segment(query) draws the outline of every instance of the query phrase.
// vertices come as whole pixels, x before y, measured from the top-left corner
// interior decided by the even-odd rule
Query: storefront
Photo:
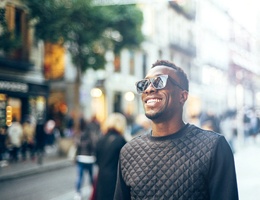
[[[19,80],[15,78],[11,80],[0,76],[0,126],[5,126],[5,125],[9,126],[12,122],[12,118],[15,117],[21,122],[22,122],[28,117],[37,121],[37,123],[42,123],[46,120],[47,110],[47,99],[49,92],[49,86],[45,83],[30,83],[23,80]]]

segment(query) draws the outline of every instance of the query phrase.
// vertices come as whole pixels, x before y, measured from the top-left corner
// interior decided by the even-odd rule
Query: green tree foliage
[[[141,31],[142,19],[143,21],[142,12],[134,5],[97,6],[95,6],[91,0],[22,0],[28,6],[30,13],[30,19],[34,22],[36,38],[53,43],[61,42],[67,44],[69,50],[72,56],[73,63],[80,71],[84,71],[89,68],[97,69],[104,68],[105,60],[104,56],[107,49],[112,50],[117,54],[123,48],[138,48],[143,39]]]
[[[142,13],[141,11],[137,9],[135,5],[120,5],[116,6],[111,6],[108,9],[109,14],[106,14],[110,17],[112,25],[111,26],[114,30],[118,31],[121,36],[119,40],[117,39],[114,40],[114,50],[117,54],[122,48],[133,48],[138,47],[143,40],[143,36],[141,32],[142,19],[143,19]]]

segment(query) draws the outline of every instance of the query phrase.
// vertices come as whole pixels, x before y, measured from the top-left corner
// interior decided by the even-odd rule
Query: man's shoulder
[[[145,133],[135,137],[129,141],[124,145],[123,149],[132,148],[136,146],[139,146],[147,140],[150,133],[148,132],[146,133]]]
[[[206,130],[194,125],[189,125],[188,132],[187,134],[190,136],[191,136],[201,141],[203,141],[210,142],[208,141],[214,142],[218,140],[220,138],[224,136],[222,135],[221,134],[210,130]]]

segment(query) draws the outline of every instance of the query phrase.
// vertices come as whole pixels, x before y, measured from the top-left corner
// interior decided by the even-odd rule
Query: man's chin
[[[156,120],[159,116],[160,118],[160,113],[147,113],[146,111],[145,115],[148,119],[152,120]]]

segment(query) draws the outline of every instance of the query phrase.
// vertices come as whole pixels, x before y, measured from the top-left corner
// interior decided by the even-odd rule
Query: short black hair
[[[176,69],[176,73],[179,78],[181,83],[179,84],[187,91],[189,91],[189,81],[187,75],[183,70],[183,69],[175,65],[174,63],[167,60],[157,60],[152,66],[151,68],[153,68],[157,66],[166,66],[174,69],[175,71]]]

